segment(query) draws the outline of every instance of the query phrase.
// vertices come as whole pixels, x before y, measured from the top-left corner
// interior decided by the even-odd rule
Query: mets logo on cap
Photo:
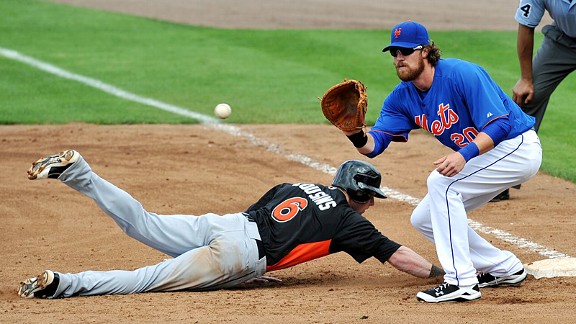
[[[393,27],[391,34],[391,43],[382,50],[385,52],[391,47],[414,48],[421,45],[429,45],[430,41],[428,33],[425,27],[421,24],[416,22],[410,21],[405,21]]]

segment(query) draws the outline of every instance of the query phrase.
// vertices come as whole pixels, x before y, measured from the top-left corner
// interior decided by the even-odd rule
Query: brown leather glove
[[[324,116],[334,125],[341,130],[347,132],[362,129],[366,126],[365,121],[365,117],[367,109],[367,99],[366,88],[362,82],[355,80],[346,80],[333,86],[325,93],[321,99],[321,105]]]

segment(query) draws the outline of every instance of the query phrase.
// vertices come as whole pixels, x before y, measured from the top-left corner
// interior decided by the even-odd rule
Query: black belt
[[[258,239],[253,239],[256,241],[259,257],[259,259],[261,259],[266,256],[266,255],[263,243],[262,241]],[[249,222],[255,222],[254,218],[249,214],[247,213],[243,213],[243,214]]]
[[[255,239],[257,246],[258,249],[259,259],[261,259],[266,256],[266,255],[263,244],[261,240]]]

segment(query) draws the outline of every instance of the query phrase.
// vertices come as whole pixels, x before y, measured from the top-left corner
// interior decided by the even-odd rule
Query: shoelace
[[[437,287],[433,289],[437,292],[440,292],[447,288],[449,284],[446,282],[443,283]]]

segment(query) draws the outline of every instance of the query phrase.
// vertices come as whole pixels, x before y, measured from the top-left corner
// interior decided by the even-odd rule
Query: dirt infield
[[[561,322],[571,322],[576,278],[530,279],[520,288],[482,289],[482,300],[468,304],[429,305],[418,303],[414,297],[416,292],[431,285],[429,281],[410,277],[372,259],[359,266],[346,254],[338,254],[274,273],[283,283],[260,288],[196,293],[167,293],[78,298],[62,300],[25,300],[15,296],[17,282],[46,268],[67,272],[87,270],[129,269],[159,262],[166,257],[125,236],[88,198],[55,181],[29,181],[24,174],[31,162],[41,156],[69,147],[78,148],[97,173],[131,193],[149,210],[161,213],[235,212],[246,208],[275,183],[301,181],[328,183],[331,176],[254,145],[245,139],[219,133],[206,126],[101,126],[72,124],[63,126],[5,126],[1,128],[3,149],[0,156],[4,172],[0,175],[1,223],[3,253],[0,281],[0,311],[3,322],[151,322],[160,319],[164,322],[175,320],[202,323],[238,322],[349,323],[401,323],[429,321],[431,317],[453,322],[513,322],[536,323],[552,319]],[[572,243],[576,220],[572,216],[576,211],[569,201],[576,192],[575,185],[541,174],[512,195],[514,199],[485,207],[471,215],[474,220],[554,248],[570,255],[576,255],[576,247]],[[358,156],[347,142],[332,126],[244,126],[255,136],[280,145],[286,154],[302,153],[320,162],[335,166],[349,158]],[[383,171],[385,185],[415,197],[423,197],[425,179],[432,166],[431,161],[439,154],[437,145],[428,145],[430,137],[418,131],[402,149],[397,148],[372,162]],[[413,206],[387,198],[380,202],[365,214],[383,233],[436,261],[434,247],[409,225],[409,216]],[[488,236],[497,245],[517,253],[525,263],[545,258],[540,255]]]
[[[340,0],[244,0],[240,1],[224,0],[146,0],[54,0],[52,1],[90,7],[188,24],[226,28],[337,28],[389,29],[398,22],[405,20],[419,21],[432,30],[516,30],[517,26],[513,18],[518,1],[514,0],[457,1],[447,0],[407,0],[399,1],[365,0],[352,1]],[[549,16],[544,21],[550,21]]]
[[[371,259],[360,265],[346,254],[337,254],[273,273],[284,282],[261,287],[197,293],[183,292],[71,298],[56,300],[23,300],[15,294],[18,282],[47,268],[65,272],[90,270],[132,269],[161,261],[167,257],[129,238],[90,200],[56,181],[28,181],[25,173],[33,160],[69,147],[79,150],[97,173],[134,195],[148,210],[160,213],[185,213],[192,214],[237,212],[245,209],[276,183],[300,181],[326,183],[331,181],[330,175],[285,157],[289,154],[303,154],[319,162],[334,166],[349,158],[363,159],[333,126],[245,125],[242,129],[282,148],[283,155],[272,152],[243,138],[219,132],[209,126],[195,125],[155,125],[105,126],[70,124],[61,126],[0,126],[0,189],[0,231],[2,235],[2,254],[0,273],[0,323],[62,322],[123,323],[179,322],[202,323],[419,323],[437,321],[456,323],[572,323],[576,286],[576,278],[529,279],[519,288],[483,289],[481,300],[472,303],[431,305],[416,302],[415,293],[432,285],[429,280],[417,279]],[[576,192],[576,185],[541,173],[512,194],[512,200],[488,205],[469,215],[473,220],[575,257],[576,206],[573,202]],[[432,162],[443,153],[441,146],[426,134],[416,131],[407,144],[394,143],[392,149],[372,162],[383,172],[385,186],[417,198],[424,197],[426,177],[433,167]],[[385,234],[437,263],[434,247],[410,226],[409,221],[412,205],[392,198],[376,203],[365,215]],[[514,252],[526,263],[546,258],[531,247],[506,242],[492,235],[482,234],[496,245]],[[133,5],[138,1],[67,0],[71,2],[121,6],[118,11],[131,4],[134,12],[143,8]],[[266,9],[260,0],[241,1],[248,8]],[[338,1],[309,1],[317,5],[333,4]],[[228,8],[229,12],[240,13],[247,8]],[[221,10],[226,1],[212,1]],[[147,9],[159,1],[145,1]],[[311,18],[300,9],[303,21]],[[165,6],[168,10],[177,0],[171,0]],[[211,1],[193,1],[199,6]],[[271,11],[266,17],[276,17]]]

